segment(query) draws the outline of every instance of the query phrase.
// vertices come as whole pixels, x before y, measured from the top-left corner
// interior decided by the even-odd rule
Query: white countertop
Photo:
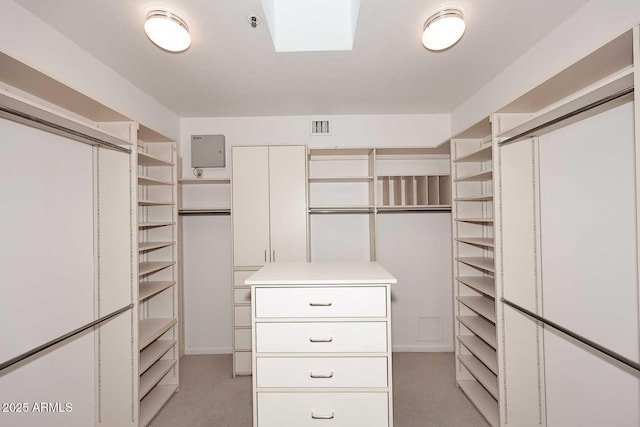
[[[309,263],[303,262],[276,262],[265,266],[245,280],[245,285],[287,285],[304,284],[308,285],[343,284],[396,284],[398,280],[376,262],[313,262]]]

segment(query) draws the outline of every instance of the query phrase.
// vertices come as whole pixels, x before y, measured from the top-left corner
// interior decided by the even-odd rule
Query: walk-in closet
[[[325,0],[191,0],[127,2],[8,0],[0,5],[0,268],[0,425],[11,427],[65,426],[340,427],[637,427],[640,423],[640,107],[634,90],[640,85],[640,3],[634,0],[583,0],[520,2]]]

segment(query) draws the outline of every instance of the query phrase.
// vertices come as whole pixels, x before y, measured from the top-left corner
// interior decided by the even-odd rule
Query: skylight
[[[276,52],[316,51],[329,51],[352,50],[360,5],[360,0],[262,0],[263,9]]]

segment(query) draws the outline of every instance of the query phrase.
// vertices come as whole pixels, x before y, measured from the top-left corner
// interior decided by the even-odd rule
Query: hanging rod
[[[544,318],[502,297],[500,301],[520,312],[539,321],[588,346],[599,352],[604,354],[633,369],[640,372],[640,363],[636,362],[599,344],[572,331],[554,322]]]
[[[423,208],[406,208],[392,209],[378,208],[377,213],[380,214],[406,213],[421,213],[444,212],[451,212],[451,207],[425,207],[427,208],[421,207]]]
[[[531,134],[583,113],[607,103],[623,97],[634,92],[634,88],[632,87],[613,94],[573,111],[556,118],[548,121],[529,130],[523,132],[498,143],[498,146],[502,146],[516,142]]]
[[[132,153],[130,149],[112,143],[95,137],[46,120],[40,118],[2,105],[0,105],[0,111],[1,111],[11,116],[16,117],[48,127],[74,137],[79,138],[85,142],[89,141],[94,145],[100,146],[129,154]]]
[[[178,213],[179,216],[227,216],[231,215],[230,209],[214,209],[212,210],[179,210]]]
[[[308,214],[370,214],[374,213],[374,209],[341,209],[337,208],[335,209],[310,209]]]
[[[113,312],[72,331],[67,333],[17,356],[0,364],[0,371],[5,369],[53,346],[88,329],[101,324],[119,315],[124,312],[133,308],[135,304],[130,304]]]

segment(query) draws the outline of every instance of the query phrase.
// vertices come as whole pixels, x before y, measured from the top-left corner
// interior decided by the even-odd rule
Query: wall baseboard
[[[232,352],[231,347],[225,346],[218,347],[185,347],[185,355],[197,355],[218,354],[231,354]]]

